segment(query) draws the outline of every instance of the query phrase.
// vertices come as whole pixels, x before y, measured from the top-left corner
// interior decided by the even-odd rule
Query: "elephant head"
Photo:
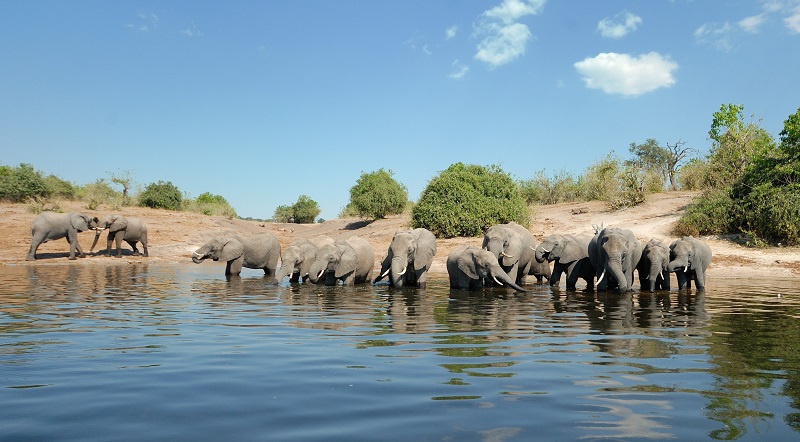
[[[696,269],[695,256],[695,247],[692,241],[691,241],[686,238],[682,238],[673,242],[670,246],[670,260],[667,267],[667,271],[672,272],[682,271],[685,272]]]
[[[633,270],[638,263],[641,256],[641,247],[633,234],[630,230],[617,228],[605,228],[597,233],[589,244],[590,258],[598,274],[597,286],[599,290],[603,290],[611,280],[619,286],[620,291],[625,292],[630,291],[633,281]],[[605,284],[602,283],[605,277],[609,277]]]
[[[317,250],[314,261],[310,267],[309,272],[309,279],[314,283],[319,282],[323,275],[327,275],[324,282],[329,283],[343,277],[348,274],[356,271],[358,260],[357,254],[347,242],[339,240],[332,245],[328,244],[321,247]]]
[[[96,233],[90,251],[94,249],[103,230],[108,229],[110,234],[113,234],[119,231],[127,229],[128,223],[127,218],[119,214],[112,214],[105,217],[99,224],[96,230]]]
[[[387,252],[387,256],[383,261],[379,276],[375,279],[375,283],[390,274],[391,284],[395,287],[402,287],[405,283],[416,284],[420,273],[429,269],[436,251],[435,235],[425,229],[420,228],[409,231],[397,231],[394,236]]]
[[[277,281],[281,280],[287,275],[292,275],[297,274],[297,278],[304,278],[308,275],[315,258],[316,246],[307,240],[303,240],[291,245],[284,250],[281,255],[281,267],[277,272],[275,277]],[[293,283],[298,280],[293,279]]]
[[[515,232],[508,227],[503,225],[495,225],[488,228],[485,233],[482,248],[491,252],[502,265],[507,267],[512,266],[519,261],[520,257],[523,252],[523,245],[522,241]]]
[[[537,246],[535,252],[535,259],[540,263],[557,261],[563,263],[567,263],[576,261],[587,256],[587,251],[579,245],[575,238],[570,235],[563,235],[553,234],[544,239],[542,243]]]
[[[224,261],[228,262],[243,258],[244,250],[243,244],[236,238],[232,236],[225,236],[221,237],[215,237],[194,252],[192,258],[193,262],[199,264],[204,260],[210,258],[214,261]]]
[[[96,217],[92,217],[84,214],[72,212],[68,214],[71,227],[75,229],[78,233],[79,232],[90,230],[96,230],[100,224],[100,220]]]
[[[669,250],[665,244],[655,239],[652,239],[644,246],[640,263],[639,277],[643,288],[646,288],[652,291],[663,286],[664,290],[669,288],[669,283],[663,281],[668,281],[669,277],[669,272],[668,268],[670,259]]]
[[[485,281],[492,280],[497,284],[501,286],[506,285],[518,291],[528,291],[516,284],[502,268],[497,259],[490,251],[475,247],[461,246],[453,251],[448,258],[448,272],[450,273],[451,285],[452,288],[470,288],[472,284],[462,281],[457,272],[469,279],[475,281]]]

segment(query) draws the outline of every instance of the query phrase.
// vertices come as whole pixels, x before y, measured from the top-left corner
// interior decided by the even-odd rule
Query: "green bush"
[[[182,192],[171,182],[158,181],[157,183],[152,183],[146,186],[139,196],[139,205],[152,208],[159,208],[171,210],[181,210],[183,202]]]
[[[273,217],[273,221],[285,223],[289,222],[298,223],[314,223],[314,221],[321,211],[317,202],[306,195],[301,195],[295,203],[291,206],[285,205],[278,206],[275,210]]]
[[[191,200],[184,200],[183,205],[183,209],[193,212],[200,213],[211,216],[212,215],[224,216],[230,218],[237,217],[236,211],[224,197],[206,192]]]
[[[704,160],[698,158],[694,158],[690,160],[677,171],[677,178],[681,189],[686,190],[702,190],[704,182],[707,182],[706,174],[708,169],[707,164]]]
[[[584,199],[588,201],[597,200],[608,201],[614,197],[618,190],[618,183],[616,178],[622,169],[622,165],[620,160],[612,151],[606,158],[592,165],[584,172],[580,187],[582,188]]]
[[[369,173],[362,173],[355,184],[350,190],[350,207],[362,218],[381,219],[389,215],[402,213],[406,206],[408,199],[407,189],[393,178],[393,172],[382,168],[377,171]]]
[[[15,202],[23,202],[31,198],[45,198],[51,196],[51,190],[48,186],[45,179],[41,173],[35,170],[31,164],[22,163],[18,167],[0,166],[0,200]]]
[[[579,201],[583,198],[579,180],[575,179],[572,175],[566,172],[561,172],[556,174],[551,178],[547,177],[543,171],[538,171],[533,179],[520,181],[518,184],[521,195],[527,204],[540,204],[544,205],[565,202]]]
[[[722,234],[730,232],[732,228],[732,220],[734,216],[735,204],[727,191],[718,191],[707,192],[695,199],[692,204],[688,206],[681,218],[675,224],[672,229],[672,233],[677,236],[692,236]]]
[[[107,205],[116,208],[120,206],[122,201],[122,197],[121,193],[114,190],[105,179],[99,179],[94,182],[81,187],[77,192],[78,198],[87,203],[87,208],[91,210],[96,210],[102,205]]]
[[[51,174],[45,178],[45,183],[49,189],[50,197],[72,200],[77,199],[78,191],[77,187],[70,182]]]
[[[455,163],[430,181],[412,210],[412,226],[427,228],[439,237],[449,238],[459,236],[479,236],[491,225],[514,221],[525,226],[529,224],[528,208],[514,180],[498,166],[494,165],[487,167]]]

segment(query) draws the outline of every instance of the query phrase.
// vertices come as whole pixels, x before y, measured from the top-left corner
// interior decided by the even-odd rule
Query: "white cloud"
[[[469,72],[470,68],[466,65],[462,63],[458,60],[454,60],[452,66],[454,70],[448,77],[454,79],[460,79],[464,77]]]
[[[486,36],[477,45],[475,59],[488,63],[493,68],[511,62],[525,53],[526,46],[532,35],[527,25],[517,22],[520,18],[530,15],[535,15],[542,11],[546,0],[503,0],[501,4],[484,12],[481,16],[481,21],[476,27],[476,34]]]
[[[475,58],[496,67],[510,62],[522,55],[525,51],[527,43],[532,36],[527,26],[520,23],[514,23],[503,26],[497,26],[496,30],[478,44]]]
[[[616,15],[614,19],[608,17],[601,20],[598,24],[597,28],[603,37],[608,38],[618,39],[623,37],[629,33],[635,31],[643,22],[642,18],[627,11],[624,11]]]
[[[766,15],[764,13],[753,16],[747,17],[741,20],[737,23],[740,28],[747,32],[752,33],[758,33],[761,27],[766,20]]]
[[[486,11],[482,14],[490,19],[500,21],[505,24],[510,24],[527,15],[537,15],[543,8],[547,0],[504,0],[501,4]]]
[[[458,26],[454,25],[448,28],[447,28],[445,32],[446,36],[446,40],[449,40],[453,38],[457,35],[458,31]]]
[[[709,23],[701,25],[698,29],[695,30],[694,35],[698,43],[716,48],[725,52],[729,52],[733,49],[733,45],[730,40],[730,35],[734,28],[727,22],[723,24]]]
[[[673,73],[679,66],[668,57],[655,52],[651,52],[637,57],[633,57],[627,54],[611,53],[602,53],[592,58],[587,58],[574,64],[575,68],[583,77],[586,87],[594,89],[600,89],[609,94],[619,94],[629,96],[640,95],[660,88],[669,87],[676,83]]]
[[[189,28],[188,28],[182,31],[181,30],[182,34],[188,37],[200,37],[204,35],[197,27],[193,21],[191,25]]]
[[[800,7],[795,7],[791,13],[792,14],[784,19],[784,23],[791,33],[800,33]]]

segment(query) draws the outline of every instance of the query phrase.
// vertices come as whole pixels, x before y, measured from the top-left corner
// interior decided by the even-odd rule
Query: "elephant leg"
[[[300,280],[300,272],[298,271],[293,271],[290,276],[290,283],[298,283]]]
[[[69,257],[70,260],[76,260],[76,252],[78,257],[86,257],[78,241],[77,236],[77,231],[73,229],[69,229],[67,236],[67,240],[70,246]]]
[[[696,290],[701,291],[705,290],[705,274],[703,269],[697,269],[695,272],[695,276]]]
[[[554,264],[553,270],[550,276],[549,283],[550,286],[555,286],[559,284],[561,277],[564,272],[564,266],[557,262],[558,263]],[[569,281],[569,272],[567,268],[567,278]]]
[[[144,258],[149,256],[147,234],[143,233],[140,238],[140,241],[142,245],[143,249],[143,254]]]
[[[38,234],[33,234],[31,241],[31,245],[26,259],[30,261],[35,260],[35,255],[37,250],[40,245],[44,242],[46,235]]]
[[[675,273],[677,278],[678,284],[678,289],[683,291],[686,287],[687,278],[686,277],[686,273],[682,271],[679,271]]]
[[[117,259],[122,257],[122,253],[121,248],[122,240],[124,237],[124,231],[120,230],[115,233],[113,238],[115,243],[116,249],[116,255]]]
[[[243,258],[241,257],[227,262],[225,275],[240,275],[243,264]]]
[[[134,256],[138,256],[140,253],[137,247],[137,242],[139,241],[133,240],[125,240],[126,243],[132,247],[133,253]]]
[[[427,288],[427,282],[428,278],[427,271],[427,267],[416,272],[416,284],[418,288],[423,288],[421,289]]]

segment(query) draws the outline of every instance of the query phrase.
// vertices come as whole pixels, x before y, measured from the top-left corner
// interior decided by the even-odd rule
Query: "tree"
[[[51,190],[47,185],[45,179],[42,174],[34,169],[32,164],[22,163],[18,167],[0,166],[0,199],[15,202],[24,202],[30,198],[47,197],[51,195]]]
[[[395,180],[392,171],[381,168],[377,171],[369,173],[362,173],[354,186],[350,190],[350,206],[363,218],[381,219],[389,215],[402,213],[408,201],[408,196],[406,187]]]
[[[693,148],[683,147],[685,142],[679,139],[672,147],[666,142],[666,150],[668,151],[667,164],[667,171],[670,189],[671,190],[677,190],[676,174],[680,167],[681,162],[690,154],[696,152]]]
[[[519,188],[510,175],[504,172],[499,166],[493,165],[487,167],[455,163],[432,179],[422,193],[418,202],[412,210],[412,228],[423,227],[433,232],[437,237],[476,236],[483,234],[484,230],[492,225],[514,221],[525,226],[529,224],[528,207],[519,192]]]
[[[275,208],[273,217],[273,221],[281,223],[285,223],[294,222],[293,211],[293,207],[289,205],[281,205]]]
[[[273,217],[274,222],[291,223],[313,223],[316,218],[321,212],[318,203],[306,195],[301,195],[293,205],[281,205],[276,208]]]
[[[669,151],[665,148],[660,146],[657,140],[650,138],[643,144],[630,143],[629,152],[634,156],[633,160],[639,168],[649,171],[660,177],[662,184],[667,181],[670,155]]]
[[[130,203],[129,190],[133,184],[133,172],[130,170],[126,170],[118,173],[108,173],[111,179],[111,182],[123,186],[122,195],[122,204],[127,205]]]
[[[157,181],[159,182],[148,184],[139,197],[140,201],[140,205],[153,208],[161,208],[171,210],[178,210],[182,209],[183,199],[181,191],[171,182]]]

